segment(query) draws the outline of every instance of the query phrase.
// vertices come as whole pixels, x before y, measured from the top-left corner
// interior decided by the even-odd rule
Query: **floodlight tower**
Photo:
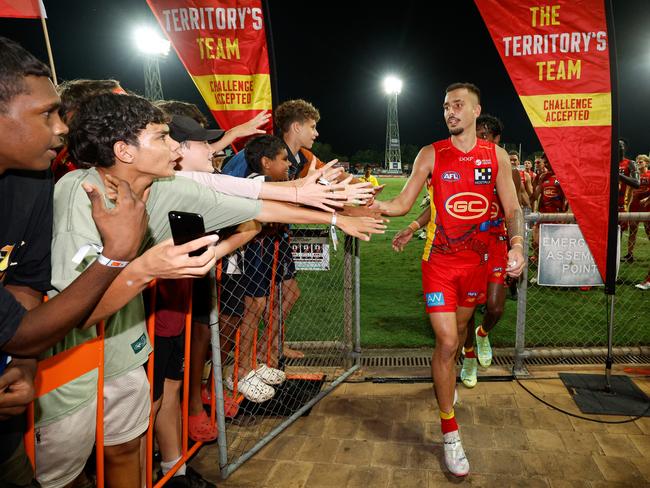
[[[387,120],[385,157],[385,166],[389,173],[402,173],[398,119],[397,102],[398,96],[402,88],[402,81],[394,76],[387,76],[384,81],[384,90],[388,97]]]
[[[159,60],[163,58],[169,53],[170,47],[170,42],[164,39],[153,29],[149,27],[138,27],[134,33],[134,40],[139,51],[143,54],[144,60],[145,92],[145,97],[151,100],[159,100],[163,99],[162,87],[159,66]]]

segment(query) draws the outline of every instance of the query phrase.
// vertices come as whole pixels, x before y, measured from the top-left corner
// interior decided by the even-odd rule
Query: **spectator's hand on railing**
[[[521,246],[517,245],[508,251],[508,261],[506,269],[506,275],[516,278],[520,276],[524,269],[525,263]]]
[[[11,365],[11,363],[0,377],[0,421],[19,414],[23,413],[27,405],[32,402],[34,397],[33,368],[21,364]]]
[[[215,264],[217,259],[215,245],[219,238],[217,235],[211,234],[178,246],[174,245],[172,239],[166,240],[149,249],[137,260],[137,264],[142,267],[143,272],[152,279],[160,278],[169,279],[190,278],[204,276]],[[200,249],[206,245],[208,249],[199,256],[189,257],[190,252]]]
[[[339,215],[337,219],[337,226],[344,232],[349,235],[365,241],[369,241],[372,234],[381,234],[385,233],[386,225],[383,224],[388,221],[385,219],[378,219],[370,217],[351,217],[343,215]]]
[[[111,209],[107,208],[100,191],[94,186],[87,183],[82,184],[91,202],[92,208],[92,217],[102,238],[103,248],[102,254],[111,259],[129,261],[135,258],[140,247],[147,227],[148,217],[144,203],[132,191],[128,183],[122,180],[115,179],[114,185],[115,189],[114,194],[115,207]]]
[[[412,239],[414,232],[409,226],[397,233],[394,237],[392,241],[392,247],[395,252],[402,252],[408,243]]]

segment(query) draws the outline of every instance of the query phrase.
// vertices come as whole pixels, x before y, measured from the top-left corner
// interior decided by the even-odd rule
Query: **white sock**
[[[162,460],[160,464],[163,476],[167,474],[181,458],[183,456],[179,456],[177,459],[170,461],[166,462]],[[173,476],[180,476],[186,474],[186,464],[184,463],[176,472]]]

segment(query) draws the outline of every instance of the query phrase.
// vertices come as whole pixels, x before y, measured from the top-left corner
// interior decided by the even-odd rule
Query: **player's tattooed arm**
[[[634,189],[638,189],[640,186],[640,177],[637,166],[636,161],[630,160],[628,166],[629,172],[629,176],[623,174],[619,174],[619,179]]]

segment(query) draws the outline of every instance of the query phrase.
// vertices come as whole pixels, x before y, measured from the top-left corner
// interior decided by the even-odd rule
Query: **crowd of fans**
[[[286,319],[300,294],[290,250],[290,224],[326,224],[365,240],[384,231],[383,221],[368,207],[375,195],[371,184],[352,179],[332,162],[324,164],[309,151],[317,135],[318,110],[305,100],[291,100],[279,105],[274,115],[279,137],[267,135],[260,129],[271,117],[265,111],[229,131],[207,129],[207,120],[196,106],[178,101],[151,102],[129,92],[115,80],[72,80],[54,88],[48,68],[12,40],[0,38],[0,195],[5,224],[0,233],[2,252],[0,271],[0,373],[0,486],[65,487],[80,479],[95,444],[98,370],[93,370],[35,399],[35,474],[27,458],[22,438],[25,428],[25,408],[33,399],[35,362],[88,343],[98,335],[96,324],[105,321],[103,446],[106,486],[141,488],[144,479],[143,440],[153,410],[153,425],[160,457],[160,477],[181,462],[180,395],[184,364],[186,314],[191,303],[189,435],[194,441],[213,441],[218,433],[206,414],[203,374],[210,342],[210,325],[218,326],[224,358],[235,349],[234,367],[225,371],[226,415],[235,416],[239,394],[256,403],[273,398],[276,386],[284,381],[279,347],[284,358],[301,357],[303,352],[284,347],[277,338],[284,330],[277,313],[278,288],[282,288],[281,314]],[[170,212],[200,213],[208,233],[184,244],[174,245],[168,218]],[[235,177],[220,173],[224,148],[242,137],[249,141],[239,156],[244,173]],[[179,486],[214,486],[183,464],[174,475]],[[210,314],[218,293],[221,312],[218,324],[211,324]],[[155,336],[149,338],[144,321],[149,314],[155,315]],[[151,387],[144,366],[155,357]],[[217,265],[217,282],[204,276]]]

